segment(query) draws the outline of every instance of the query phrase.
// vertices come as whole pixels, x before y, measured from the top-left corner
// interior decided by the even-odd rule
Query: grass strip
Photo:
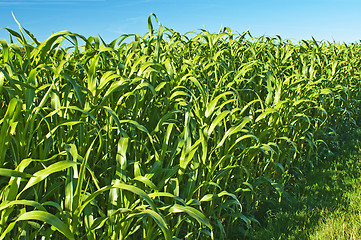
[[[256,227],[250,237],[250,239],[310,239],[314,240],[331,239],[361,239],[361,160],[361,153],[359,140],[361,135],[361,130],[359,127],[352,135],[340,140],[342,143],[341,150],[337,152],[334,156],[319,164],[312,170],[305,174],[305,182],[292,187],[293,193],[290,192],[280,205],[265,205],[260,208],[258,213],[261,217],[261,227]]]

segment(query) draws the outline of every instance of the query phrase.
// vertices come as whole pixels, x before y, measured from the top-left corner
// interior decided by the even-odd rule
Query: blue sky
[[[207,0],[185,0],[181,1],[171,0],[64,0],[25,0],[21,1],[11,0],[6,1],[0,0],[0,39],[9,39],[9,34],[2,28],[6,27],[17,30],[18,28],[11,14],[12,11],[20,23],[40,40],[44,40],[53,33],[63,30],[67,30],[81,34],[87,37],[100,35],[108,42],[126,33],[137,33],[142,35],[147,32],[147,19],[150,13],[155,13],[162,25],[182,33],[202,28],[206,28],[209,32],[217,32],[221,26],[230,28],[236,32],[243,32],[248,29],[253,36],[272,36],[279,35],[283,38],[296,41],[313,37],[317,40],[323,40],[349,43],[361,40],[361,1],[357,0],[240,0],[225,0],[221,1]]]

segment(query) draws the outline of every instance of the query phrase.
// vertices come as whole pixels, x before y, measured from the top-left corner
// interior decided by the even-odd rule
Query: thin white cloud
[[[108,28],[107,27],[107,31],[114,34],[123,34],[125,33],[124,28],[125,27],[121,27],[117,26],[118,27]]]
[[[126,18],[127,23],[128,22],[137,23],[141,22],[145,22],[147,18],[144,16],[138,16],[136,17]]]
[[[0,6],[4,6],[25,5],[40,5],[59,4],[69,4],[83,2],[104,2],[107,0],[60,0],[32,0],[28,1],[0,1]]]
[[[44,3],[61,2],[91,2],[106,1],[104,0],[37,0],[21,1],[2,1],[0,0],[0,3],[20,3],[18,2],[23,3]]]

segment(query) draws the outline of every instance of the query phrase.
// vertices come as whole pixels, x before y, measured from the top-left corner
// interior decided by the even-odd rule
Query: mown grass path
[[[341,142],[341,150],[321,164],[315,166],[313,170],[305,174],[305,180],[304,185],[300,185],[293,187],[294,192],[287,195],[279,207],[274,205],[272,209],[262,213],[264,216],[262,223],[263,227],[255,229],[252,239],[355,239],[361,239],[361,150],[359,141],[360,137],[359,128],[351,137]]]

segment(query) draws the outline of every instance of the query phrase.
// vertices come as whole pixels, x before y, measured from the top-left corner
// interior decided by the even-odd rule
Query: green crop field
[[[277,36],[253,38],[248,31],[238,35],[227,27],[214,34],[201,29],[183,35],[158,23],[154,14],[148,20],[149,32],[143,36],[135,34],[123,35],[108,44],[100,37],[87,37],[67,31],[58,32],[42,42],[20,25],[17,31],[9,29],[10,41],[1,40],[0,59],[0,239],[132,239],[243,239],[260,224],[257,212],[269,202],[277,203],[303,179],[303,172],[310,170],[314,164],[326,161],[338,146],[338,133],[344,123],[355,125],[360,122],[361,76],[361,45],[319,42],[314,39],[295,43]]]

